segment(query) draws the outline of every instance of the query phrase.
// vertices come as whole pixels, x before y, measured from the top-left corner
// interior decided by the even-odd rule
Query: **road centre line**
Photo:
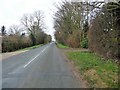
[[[38,54],[26,64],[24,65],[24,69],[25,68],[33,61],[41,54],[48,48],[48,46],[45,48]]]

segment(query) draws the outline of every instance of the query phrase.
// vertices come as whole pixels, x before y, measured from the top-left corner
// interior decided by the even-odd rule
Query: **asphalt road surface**
[[[61,54],[59,50],[55,45],[54,43],[51,43],[47,44],[38,48],[25,52],[15,56],[13,56],[4,60],[2,60],[2,88],[78,88],[82,87],[79,81],[74,75],[68,64]]]

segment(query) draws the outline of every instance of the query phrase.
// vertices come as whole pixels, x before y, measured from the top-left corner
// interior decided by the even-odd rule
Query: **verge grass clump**
[[[82,52],[84,51],[77,51],[73,52],[67,52],[67,55],[70,60],[74,61],[75,65],[78,67],[80,72],[88,82],[90,87],[94,87],[101,88],[99,87],[106,88],[104,87],[114,88],[118,88],[118,65],[115,63],[111,61],[113,60],[107,59],[109,60],[104,59],[93,53],[86,51]]]

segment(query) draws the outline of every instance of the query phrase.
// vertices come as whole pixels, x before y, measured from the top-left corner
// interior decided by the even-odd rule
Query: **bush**
[[[70,34],[67,39],[66,42],[67,40],[67,45],[70,47],[75,48],[79,48],[80,46],[80,42],[79,44],[80,40],[80,36],[79,32],[73,32],[73,34]]]
[[[30,36],[26,36],[14,35],[4,36],[2,40],[2,52],[11,52],[16,50],[21,49],[35,45],[44,44],[46,42],[47,43],[51,41],[51,36],[44,33],[38,34],[39,37],[35,38],[35,42],[33,39],[32,41]],[[34,45],[33,43],[34,41]]]
[[[86,38],[84,38],[81,42],[80,44],[82,48],[88,48],[88,39]]]
[[[95,52],[100,55],[104,57],[109,58],[119,59],[119,48],[120,48],[118,43],[119,43],[118,39],[119,37],[118,33],[120,29],[116,28],[119,26],[117,26],[116,17],[111,15],[114,13],[110,12],[112,13],[108,12],[105,12],[103,16],[103,14],[100,14],[97,16],[96,17],[91,23],[91,28],[90,26],[88,34],[89,44],[89,48],[90,50]]]
[[[2,52],[9,52],[13,51],[24,48],[28,47],[32,45],[32,43],[30,39],[31,38],[25,37],[23,37],[14,35],[12,36],[7,36],[3,37],[2,42]]]

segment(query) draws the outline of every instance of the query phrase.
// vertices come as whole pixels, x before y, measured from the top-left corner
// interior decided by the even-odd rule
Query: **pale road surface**
[[[59,50],[54,43],[50,43],[48,44],[47,44],[38,48],[25,52],[18,55],[13,56],[8,58],[4,60],[2,60],[2,88],[78,88],[82,87],[78,79],[74,76],[73,72],[70,68],[70,66],[66,61],[61,54]]]

